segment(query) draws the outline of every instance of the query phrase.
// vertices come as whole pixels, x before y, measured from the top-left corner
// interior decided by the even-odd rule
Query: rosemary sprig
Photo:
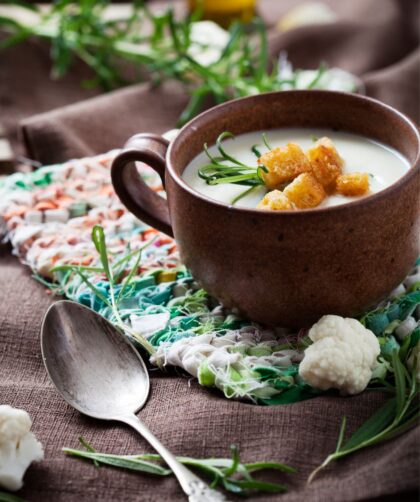
[[[250,194],[257,187],[265,184],[262,176],[262,172],[268,172],[268,169],[262,164],[251,166],[245,164],[238,159],[229,154],[222,145],[223,140],[229,138],[234,139],[235,137],[231,132],[225,131],[219,135],[216,141],[216,147],[219,155],[215,156],[210,153],[207,143],[203,145],[204,151],[210,162],[204,165],[198,169],[198,175],[209,185],[214,185],[230,183],[251,187],[238,195],[232,200],[232,204],[234,204],[244,197]],[[251,150],[257,157],[261,156],[258,145],[252,145]],[[265,133],[263,133],[262,137],[264,145],[271,150]]]
[[[308,479],[308,483],[312,482],[316,475],[334,461],[349,455],[364,448],[375,445],[392,438],[404,432],[417,423],[420,417],[419,384],[416,379],[416,367],[410,375],[400,358],[396,349],[392,353],[392,360],[391,367],[394,374],[395,385],[394,390],[395,397],[391,398],[352,435],[348,440],[344,441],[346,426],[346,417],[343,417],[335,451],[327,457],[321,465],[312,472]]]
[[[280,493],[287,490],[283,484],[261,481],[252,476],[253,473],[269,470],[274,470],[286,473],[292,473],[297,472],[294,468],[279,462],[271,461],[264,461],[245,463],[241,461],[237,447],[232,444],[231,449],[231,458],[218,458],[198,459],[184,456],[176,457],[180,462],[198,470],[211,479],[211,487],[221,486],[229,492],[242,495],[258,492]],[[63,448],[64,452],[69,455],[93,461],[99,464],[112,465],[110,466],[161,476],[167,476],[173,474],[170,469],[161,465],[162,461],[161,457],[157,454],[125,455],[119,455],[99,453],[83,438],[79,438],[80,443],[88,450],[86,451],[69,448]]]
[[[128,334],[133,338],[150,354],[155,353],[155,348],[140,334],[132,329],[121,317],[119,306],[128,290],[138,271],[141,257],[141,252],[148,246],[152,244],[155,239],[150,240],[140,248],[129,253],[120,260],[111,265],[109,261],[109,253],[107,249],[104,231],[101,226],[95,225],[92,230],[92,240],[99,255],[101,267],[93,267],[74,265],[61,265],[52,269],[52,273],[59,272],[64,272],[68,274],[75,274],[79,276],[82,281],[94,294],[98,298],[111,310],[113,315],[112,322],[122,332]],[[88,274],[91,272],[98,273],[103,273],[109,284],[109,300],[101,291],[90,279]],[[116,297],[115,291],[117,284],[117,279],[122,265],[135,257],[135,260],[122,284]]]
[[[229,39],[218,60],[205,66],[191,56],[191,48],[198,46],[191,36],[192,25],[199,19],[199,12],[178,20],[170,8],[164,12],[154,13],[142,2],[134,2],[132,13],[118,19],[110,19],[105,15],[110,0],[59,0],[41,12],[34,4],[20,0],[7,2],[28,9],[38,16],[37,22],[26,25],[14,17],[0,16],[0,26],[9,36],[0,41],[0,49],[5,49],[31,38],[40,38],[50,42],[53,65],[52,76],[56,78],[62,77],[70,70],[75,58],[83,60],[91,69],[94,77],[82,84],[88,87],[101,86],[105,91],[149,77],[155,86],[168,79],[176,80],[182,83],[192,98],[180,117],[179,124],[187,122],[202,109],[207,99],[220,103],[234,98],[283,89],[284,84],[294,89],[297,79],[293,77],[286,79],[280,78],[278,66],[274,61],[270,72],[266,27],[259,18],[249,25],[238,23],[231,26]],[[123,63],[134,64],[135,78],[128,79]],[[310,89],[316,87],[322,75],[327,70],[323,66],[309,85]]]

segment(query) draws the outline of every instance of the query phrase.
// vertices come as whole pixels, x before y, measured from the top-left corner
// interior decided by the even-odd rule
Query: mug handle
[[[120,199],[130,212],[143,221],[173,238],[173,232],[170,220],[169,207],[166,199],[160,196],[150,188],[140,176],[135,165],[135,161],[144,163],[156,171],[161,178],[163,186],[165,185],[166,152],[170,142],[161,136],[154,134],[146,133],[132,136],[126,143],[123,148],[113,161],[111,169],[111,176],[114,189]]]

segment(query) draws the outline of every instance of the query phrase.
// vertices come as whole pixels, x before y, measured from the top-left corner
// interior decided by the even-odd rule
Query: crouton
[[[323,201],[326,196],[324,188],[311,173],[302,173],[284,189],[284,195],[298,208],[302,209],[316,207]]]
[[[330,138],[325,137],[320,139],[308,150],[307,154],[310,161],[312,173],[318,181],[328,193],[332,193],[335,188],[335,183],[338,176],[342,174],[343,161]]]
[[[336,181],[336,191],[341,194],[347,196],[360,196],[366,194],[369,190],[369,177],[367,173],[353,172],[354,173],[345,174],[338,177]]]
[[[311,166],[309,161],[301,147],[294,143],[288,143],[286,146],[275,148],[261,156],[258,160],[259,165],[263,165],[268,169],[268,173],[263,172],[262,175],[264,182],[269,189],[277,188],[282,184],[291,181],[303,172],[310,170]]]
[[[275,210],[289,210],[293,209],[293,205],[284,193],[278,190],[274,190],[267,193],[262,200],[258,203],[257,207],[258,209]]]

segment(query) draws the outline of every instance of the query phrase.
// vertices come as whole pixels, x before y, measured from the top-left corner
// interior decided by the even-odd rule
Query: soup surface
[[[342,173],[346,174],[356,172],[369,173],[369,190],[368,195],[382,190],[395,182],[409,170],[409,163],[403,156],[391,147],[358,135],[342,132],[337,132],[327,129],[317,129],[291,128],[270,130],[266,134],[269,143],[272,148],[283,146],[291,142],[299,144],[305,151],[313,146],[315,138],[327,137],[331,139],[344,162]],[[183,178],[190,186],[207,197],[230,205],[234,199],[246,190],[246,186],[229,183],[210,185],[198,175],[198,170],[209,161],[204,151],[191,161],[184,171]],[[250,148],[254,145],[258,145],[259,150],[264,151],[262,131],[243,134],[223,141],[223,148],[233,157],[248,165],[257,165],[257,157]],[[235,203],[236,207],[244,207],[255,208],[268,191],[267,186],[261,185]],[[325,198],[317,207],[327,207],[350,202],[366,195],[356,197],[346,196],[335,193]],[[208,151],[213,155],[218,156],[216,146],[211,146]]]

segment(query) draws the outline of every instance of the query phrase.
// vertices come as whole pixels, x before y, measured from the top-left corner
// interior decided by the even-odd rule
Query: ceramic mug
[[[206,290],[227,307],[234,307],[246,317],[270,325],[297,327],[308,326],[326,313],[355,317],[385,298],[408,274],[418,255],[420,223],[420,138],[416,126],[406,117],[394,109],[378,101],[358,95],[327,91],[288,91],[259,95],[235,100],[210,109],[186,124],[172,143],[155,134],[139,134],[131,138],[114,161],[112,168],[112,180],[116,192],[126,207],[140,219],[167,234],[175,236],[182,261]],[[253,131],[263,131],[282,127],[328,128],[360,134],[392,146],[407,158],[411,166],[407,173],[396,182],[378,193],[339,206],[292,211],[266,211],[232,206],[210,199],[191,188],[182,178],[182,172],[191,160],[202,151],[204,143],[213,144],[220,133],[227,130],[237,135]],[[166,189],[167,200],[152,191],[139,177],[134,161],[146,163],[158,172]]]

